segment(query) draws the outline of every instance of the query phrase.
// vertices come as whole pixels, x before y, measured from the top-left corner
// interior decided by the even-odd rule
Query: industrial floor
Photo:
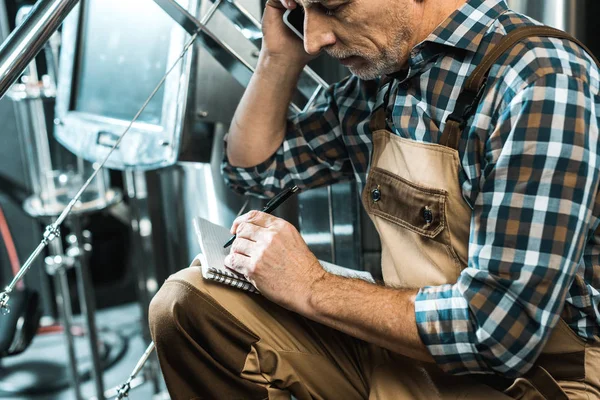
[[[0,360],[0,399],[21,400],[25,399],[46,400],[76,400],[75,392],[70,388],[63,387],[71,381],[66,366],[67,355],[64,337],[61,333],[52,333],[36,337],[30,347],[20,355]],[[104,373],[105,392],[121,385],[126,381],[135,366],[149,344],[142,337],[141,310],[137,304],[129,304],[99,311],[96,319],[101,342],[105,343],[103,353],[108,355],[114,365],[108,367]],[[129,396],[130,400],[165,400],[170,399],[164,390],[164,382],[158,377],[158,394],[155,394],[155,384],[147,381],[137,388],[131,390]],[[82,338],[76,338],[76,351],[82,373],[89,369],[89,353],[86,340]],[[81,386],[82,398],[87,399],[96,398],[93,380],[87,379]],[[14,390],[25,387],[30,388],[29,393],[15,395]]]

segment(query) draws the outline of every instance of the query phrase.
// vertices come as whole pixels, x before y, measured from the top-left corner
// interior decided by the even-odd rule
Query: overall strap
[[[384,89],[386,85],[389,85],[387,89],[384,96],[383,102],[372,114],[369,125],[370,130],[374,133],[379,130],[383,130],[387,129],[387,108],[389,104],[390,93],[392,88],[392,83],[394,79],[394,75],[384,75],[379,85],[379,90]]]
[[[475,113],[486,87],[486,81],[491,68],[498,60],[503,55],[515,45],[523,39],[533,37],[548,37],[566,39],[575,43],[585,50],[600,68],[600,62],[592,54],[586,46],[578,40],[566,32],[546,26],[525,26],[527,27],[518,28],[508,34],[492,49],[486,54],[482,61],[473,72],[467,80],[464,87],[459,96],[453,113],[447,118],[444,131],[439,144],[458,150],[459,143],[462,131],[465,129],[469,120]]]

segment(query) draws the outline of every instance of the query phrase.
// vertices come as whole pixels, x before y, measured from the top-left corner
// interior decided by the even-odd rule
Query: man
[[[270,195],[293,184],[306,188],[352,179],[364,183],[363,203],[381,235],[384,286],[326,274],[293,226],[268,214],[252,212],[237,219],[231,230],[238,235],[225,265],[251,279],[263,296],[253,296],[203,280],[197,267],[171,276],[152,303],[150,322],[164,376],[173,398],[262,399],[269,398],[380,399],[423,398],[600,398],[600,240],[599,161],[600,75],[592,57],[571,40],[549,37],[527,37],[496,55],[487,76],[474,69],[513,31],[537,23],[508,9],[504,0],[297,0],[306,13],[304,46],[282,25],[282,11],[275,2],[265,7],[264,42],[257,70],[237,110],[228,139],[225,172],[231,186],[239,192]],[[318,106],[287,121],[287,110],[300,71],[311,58],[323,51],[350,68],[353,76],[332,87]],[[477,85],[469,102],[458,98],[472,76]],[[280,0],[287,9],[299,6],[291,0]]]

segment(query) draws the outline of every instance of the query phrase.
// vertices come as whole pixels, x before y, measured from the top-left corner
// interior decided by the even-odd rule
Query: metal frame
[[[194,120],[190,120],[190,107],[194,107],[194,82],[203,72],[196,64],[201,48],[191,48],[182,64],[165,82],[165,93],[160,125],[139,122],[134,125],[126,138],[107,163],[108,168],[124,170],[132,168],[139,170],[152,170],[172,165],[181,159],[189,161],[202,161],[194,159],[186,159],[188,147],[185,143],[198,141],[190,127],[194,125]],[[262,40],[262,29],[260,23],[235,0],[216,0],[201,20],[193,16],[199,14],[200,0],[183,0],[181,6],[176,0],[153,0],[184,29],[173,29],[170,46],[169,63],[184,46],[185,32],[197,36],[197,41],[242,87],[247,87],[255,68],[247,58],[226,43],[224,38],[213,33],[207,25],[217,13],[224,15],[249,43],[252,54],[257,54]],[[84,17],[82,11],[88,3],[84,2],[76,8],[65,21],[63,32],[63,45],[58,88],[55,138],[72,152],[92,161],[101,160],[110,151],[109,147],[98,144],[100,133],[108,132],[108,145],[112,145],[121,130],[127,125],[125,121],[77,111],[70,109],[77,80],[75,68],[82,41],[79,26]],[[329,85],[307,66],[300,76],[294,101],[291,105],[291,111],[296,113],[310,108],[318,97]]]
[[[254,72],[255,68],[237,52],[211,32],[207,26],[217,11],[222,12],[245,38],[249,40],[259,50],[262,39],[262,33],[261,24],[235,0],[214,0],[213,5],[201,21],[188,12],[174,0],[154,0],[160,7],[190,34],[198,33],[198,40],[208,51],[242,86],[247,87]],[[297,87],[297,93],[307,100],[304,106],[292,103],[290,107],[295,112],[301,112],[310,108],[318,97],[329,85],[310,68],[306,67],[301,74]]]
[[[119,148],[126,149],[136,148],[136,154],[132,155],[118,149],[113,154],[105,166],[117,169],[135,168],[140,169],[154,169],[175,164],[180,145],[182,128],[188,95],[188,81],[190,76],[192,53],[186,55],[183,61],[177,68],[177,72],[168,76],[165,82],[163,105],[160,126],[136,121]],[[65,21],[63,28],[63,39],[61,56],[56,111],[56,137],[59,142],[71,151],[92,161],[100,160],[109,153],[110,147],[96,145],[99,132],[116,132],[121,132],[129,125],[127,121],[70,110],[73,91],[78,89],[73,84],[76,79],[74,69],[81,45],[79,30],[84,4],[76,7]],[[177,29],[172,29],[170,47],[167,65],[172,65],[185,46],[185,33]],[[195,12],[194,1],[181,0],[190,5],[189,12]],[[139,154],[144,154],[144,164],[140,166],[137,162]],[[94,154],[89,154],[90,149],[94,149]]]
[[[68,14],[78,2],[78,0],[39,0],[26,20],[14,30],[5,42],[0,48],[0,98],[3,96],[42,48],[50,37],[58,28]]]
[[[8,17],[5,2],[1,1],[0,2],[0,41],[4,41],[6,37],[8,37],[10,33],[10,31],[8,27]]]

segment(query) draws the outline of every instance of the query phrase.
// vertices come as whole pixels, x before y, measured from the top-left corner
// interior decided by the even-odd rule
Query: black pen
[[[268,214],[272,213],[273,211],[294,194],[301,190],[297,186],[293,186],[293,187],[283,191],[279,194],[271,199],[261,211]],[[236,238],[236,235],[233,235],[227,242],[223,247],[226,248],[232,245]]]

